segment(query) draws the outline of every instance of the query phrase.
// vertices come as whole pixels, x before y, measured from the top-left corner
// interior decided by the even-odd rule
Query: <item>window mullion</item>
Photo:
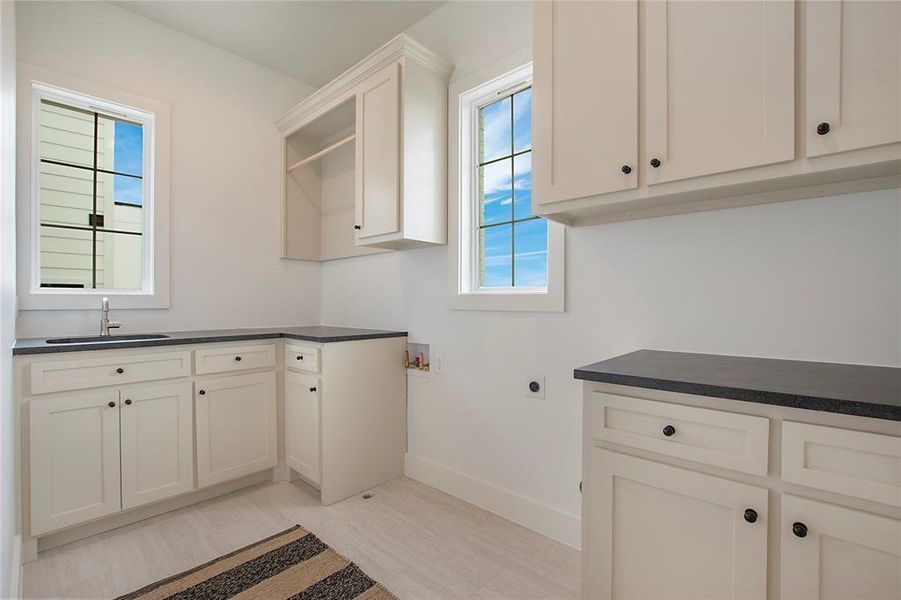
[[[99,114],[94,112],[93,137],[93,169],[92,210],[94,217],[91,221],[92,227],[92,288],[97,289],[97,196],[98,160],[97,149],[99,122]]]
[[[515,278],[516,271],[515,258],[515,196],[515,166],[514,168],[515,159],[512,154],[515,148],[514,135],[514,100],[512,94],[510,97],[510,139],[511,147],[510,167],[511,181],[510,185],[511,197],[511,287],[516,287]]]

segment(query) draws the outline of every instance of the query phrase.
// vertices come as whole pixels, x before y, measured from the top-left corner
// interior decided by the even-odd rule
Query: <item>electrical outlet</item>
[[[525,395],[529,397],[541,399],[545,398],[545,385],[546,383],[544,375],[536,376],[529,377],[525,383]]]
[[[436,374],[440,374],[444,372],[445,364],[445,358],[443,354],[436,354],[432,356],[430,368],[432,370],[430,371]]]

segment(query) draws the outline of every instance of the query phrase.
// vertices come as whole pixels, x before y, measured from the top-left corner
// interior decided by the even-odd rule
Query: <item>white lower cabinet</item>
[[[767,531],[768,493],[766,489],[670,466],[599,448],[591,448],[587,457],[586,487],[583,497],[583,597],[608,599],[723,598],[766,598]]]
[[[782,499],[781,548],[781,586],[783,599],[901,599],[901,521],[786,494]]]
[[[193,487],[193,424],[191,383],[135,386],[37,399],[29,403],[30,423],[30,531],[32,536],[38,535],[190,491]]]
[[[122,508],[127,509],[191,491],[194,483],[193,468],[194,463],[192,386],[190,382],[152,386],[135,386],[122,389],[120,411],[121,420]]]
[[[30,534],[34,536],[120,511],[120,444],[119,397],[118,390],[68,394],[64,396],[42,398],[29,404],[30,439]]]
[[[317,485],[321,484],[320,447],[320,398],[318,377],[287,371],[285,375],[286,446],[288,466],[312,483]]]
[[[241,477],[275,466],[278,461],[277,451],[276,376],[275,371],[215,378],[196,382],[196,420],[197,474],[198,486],[203,487]]]

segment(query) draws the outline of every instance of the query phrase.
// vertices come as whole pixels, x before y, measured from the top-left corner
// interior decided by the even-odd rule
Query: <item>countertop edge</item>
[[[604,373],[575,369],[573,373],[574,378],[585,381],[611,384],[735,400],[744,402],[782,406],[801,409],[897,421],[901,421],[901,407],[843,399],[799,395],[782,392],[720,386],[716,385],[620,374]]]
[[[171,338],[109,342],[50,345],[17,348],[13,345],[12,356],[43,354],[53,354],[74,352],[159,347],[197,344],[276,339],[285,339],[323,343],[331,343],[400,337],[408,337],[408,331],[383,331],[332,336],[318,336],[274,331],[270,332],[224,334],[198,337]]]

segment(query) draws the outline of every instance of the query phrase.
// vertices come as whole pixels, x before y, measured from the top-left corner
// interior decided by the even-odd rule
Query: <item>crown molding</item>
[[[442,76],[445,80],[449,80],[453,72],[453,65],[418,42],[402,33],[379,48],[355,65],[301,101],[275,121],[275,125],[283,135],[288,135],[325,112],[335,104],[345,101],[352,93],[358,83],[385,66],[394,62],[401,58],[411,59]]]

